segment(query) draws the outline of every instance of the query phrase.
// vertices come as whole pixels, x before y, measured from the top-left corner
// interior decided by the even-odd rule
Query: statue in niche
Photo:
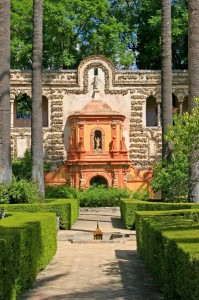
[[[98,76],[94,76],[93,85],[93,90],[95,91],[99,91],[99,84],[100,80]]]
[[[95,152],[102,152],[102,143],[101,132],[100,130],[96,130],[95,132],[94,139],[94,148]]]

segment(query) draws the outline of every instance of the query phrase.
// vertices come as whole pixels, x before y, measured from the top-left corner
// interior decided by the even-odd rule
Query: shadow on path
[[[149,272],[139,256],[138,252],[135,249],[134,251],[128,250],[115,250],[117,261],[124,290],[128,291],[128,293],[132,295],[136,295],[136,299],[159,300],[164,298],[156,284],[154,282]],[[110,274],[115,270],[109,270]]]

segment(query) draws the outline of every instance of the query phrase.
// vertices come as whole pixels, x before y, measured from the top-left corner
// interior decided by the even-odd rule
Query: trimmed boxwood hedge
[[[60,217],[60,225],[62,229],[70,229],[73,223],[77,220],[79,211],[79,205],[77,199],[60,199],[54,200],[56,199],[51,200],[51,202],[38,203],[30,204],[4,204],[0,205],[0,211],[3,207],[5,211],[16,212],[31,212],[35,213],[40,212],[52,212],[56,213],[56,215]]]
[[[175,210],[188,209],[195,208],[199,208],[199,204],[195,203],[175,203],[155,202],[150,201],[152,200],[146,201],[136,200],[130,199],[132,200],[126,199],[122,199],[120,202],[120,206],[121,216],[123,223],[128,229],[134,229],[135,227],[135,212],[138,211],[154,211]]]
[[[136,232],[138,251],[150,270],[152,274],[161,288],[165,296],[165,298],[170,300],[177,299],[186,300],[188,299],[199,300],[199,222],[199,209],[196,210],[184,210],[161,212],[136,212]]]
[[[36,278],[37,272],[45,268],[55,254],[57,245],[56,217],[54,213],[39,213],[35,214],[29,213],[8,213],[6,218],[0,220],[0,299],[3,300],[8,299],[13,300],[18,299],[19,294],[25,289],[29,288]]]

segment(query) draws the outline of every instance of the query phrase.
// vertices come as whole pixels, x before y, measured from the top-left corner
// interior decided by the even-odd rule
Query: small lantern
[[[94,236],[94,240],[102,240],[103,236],[103,234],[99,227],[98,222],[97,220],[97,227],[93,234]]]
[[[1,212],[1,219],[4,219],[5,217],[5,212],[4,207]]]

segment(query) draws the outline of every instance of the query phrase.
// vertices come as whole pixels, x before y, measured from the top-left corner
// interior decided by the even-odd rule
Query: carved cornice
[[[94,55],[84,59],[80,64],[77,70],[45,71],[43,73],[43,89],[47,91],[42,93],[48,97],[48,90],[54,90],[59,93],[68,94],[75,94],[79,95],[88,93],[88,89],[89,81],[88,83],[89,70],[93,68],[101,68],[104,73],[105,79],[105,86],[104,93],[112,95],[117,94],[126,95],[130,90],[130,93],[135,94],[135,89],[139,93],[144,94],[147,96],[153,95],[160,103],[160,93],[156,93],[156,89],[160,89],[161,81],[161,76],[160,71],[138,70],[130,70],[126,71],[122,70],[116,70],[114,66],[106,57],[99,55]],[[11,73],[11,90],[22,90],[31,89],[31,71],[12,70]],[[173,71],[173,87],[174,91],[178,89],[187,89],[188,83],[188,76],[187,71]]]

